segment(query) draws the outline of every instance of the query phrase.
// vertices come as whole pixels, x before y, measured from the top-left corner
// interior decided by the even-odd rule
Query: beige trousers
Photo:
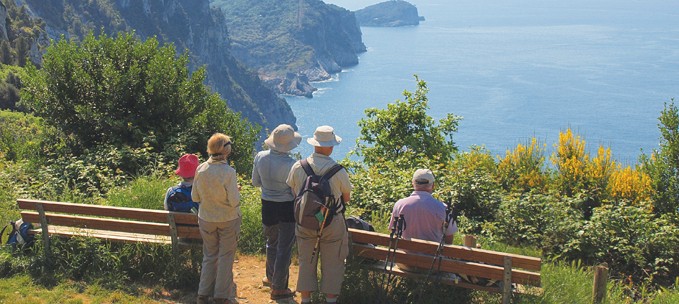
[[[319,255],[321,262],[321,292],[327,294],[340,294],[345,268],[345,260],[349,252],[348,234],[344,218],[342,214],[336,214],[329,226],[323,229],[318,252],[312,257],[318,235],[318,231],[306,228],[296,225],[296,235],[298,247],[299,271],[297,286],[297,291],[315,291],[318,289],[317,266]]]
[[[203,259],[199,286],[198,295],[213,296],[213,298],[227,299],[234,302],[236,298],[236,285],[233,279],[233,267],[242,218],[238,219],[226,222],[206,222],[199,218],[199,226],[203,242]]]

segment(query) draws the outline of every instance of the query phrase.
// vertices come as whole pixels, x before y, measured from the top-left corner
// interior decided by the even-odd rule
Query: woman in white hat
[[[266,240],[266,275],[262,283],[271,286],[271,299],[276,300],[294,297],[295,293],[288,288],[289,269],[293,244],[295,239],[294,200],[295,196],[286,182],[289,170],[295,162],[289,152],[300,144],[302,138],[290,125],[282,124],[275,128],[268,138],[264,141],[270,150],[261,151],[255,156],[252,177],[252,184],[257,187],[261,187],[262,215],[262,221],[264,233]]]

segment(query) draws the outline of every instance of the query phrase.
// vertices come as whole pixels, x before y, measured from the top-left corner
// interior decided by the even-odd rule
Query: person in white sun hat
[[[285,124],[281,124],[275,128],[264,142],[269,149],[260,152],[255,156],[252,174],[252,184],[257,187],[261,187],[262,217],[263,230],[266,241],[266,273],[262,284],[271,286],[271,299],[276,300],[294,297],[295,293],[288,288],[289,269],[291,261],[291,255],[295,237],[294,202],[294,195],[291,189],[286,183],[287,176],[295,161],[290,155],[290,151],[299,145],[301,141],[301,135],[294,130],[292,126]]]
[[[335,213],[333,218],[319,236],[319,231],[296,225],[296,233],[298,248],[299,270],[297,289],[301,294],[302,303],[311,303],[311,292],[318,290],[317,269],[318,258],[320,254],[322,276],[320,286],[320,291],[325,294],[327,303],[336,303],[340,292],[345,270],[344,261],[348,254],[348,234],[343,213],[345,204],[349,203],[352,188],[347,170],[341,169],[329,179],[332,196],[336,198],[341,198],[339,205],[333,209]],[[342,139],[334,133],[334,129],[329,126],[321,126],[316,129],[312,138],[308,138],[307,142],[314,147],[314,152],[305,160],[316,175],[323,175],[337,164],[330,156],[334,147],[340,144]],[[302,166],[302,161],[298,161],[293,166],[287,178],[287,183],[295,194],[299,193],[308,175]],[[319,253],[314,255],[318,236]]]

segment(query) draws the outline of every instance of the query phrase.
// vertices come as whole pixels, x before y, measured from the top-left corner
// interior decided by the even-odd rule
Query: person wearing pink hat
[[[257,187],[261,187],[262,217],[262,224],[266,241],[266,274],[262,284],[271,286],[271,300],[278,300],[294,297],[295,293],[288,288],[289,268],[291,262],[292,248],[295,240],[294,195],[290,187],[285,183],[291,167],[295,162],[289,152],[301,143],[301,135],[294,130],[292,126],[285,124],[281,124],[275,128],[264,142],[270,149],[261,151],[255,156],[252,174],[252,184]]]
[[[198,213],[199,204],[192,200],[191,195],[195,171],[199,164],[199,160],[197,156],[193,154],[183,154],[178,161],[178,167],[174,172],[183,179],[178,185],[169,188],[166,193],[164,201],[164,209],[170,211]]]

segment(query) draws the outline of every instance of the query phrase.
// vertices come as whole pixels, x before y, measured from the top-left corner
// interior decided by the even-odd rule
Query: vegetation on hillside
[[[311,81],[329,78],[330,73],[340,72],[341,67],[358,64],[357,53],[366,51],[361,39],[361,33],[352,13],[342,8],[316,0],[271,0],[259,1],[235,0],[211,0],[211,4],[221,9],[226,17],[230,33],[234,55],[243,63],[256,70],[266,78],[291,78],[285,75],[304,75]]]

